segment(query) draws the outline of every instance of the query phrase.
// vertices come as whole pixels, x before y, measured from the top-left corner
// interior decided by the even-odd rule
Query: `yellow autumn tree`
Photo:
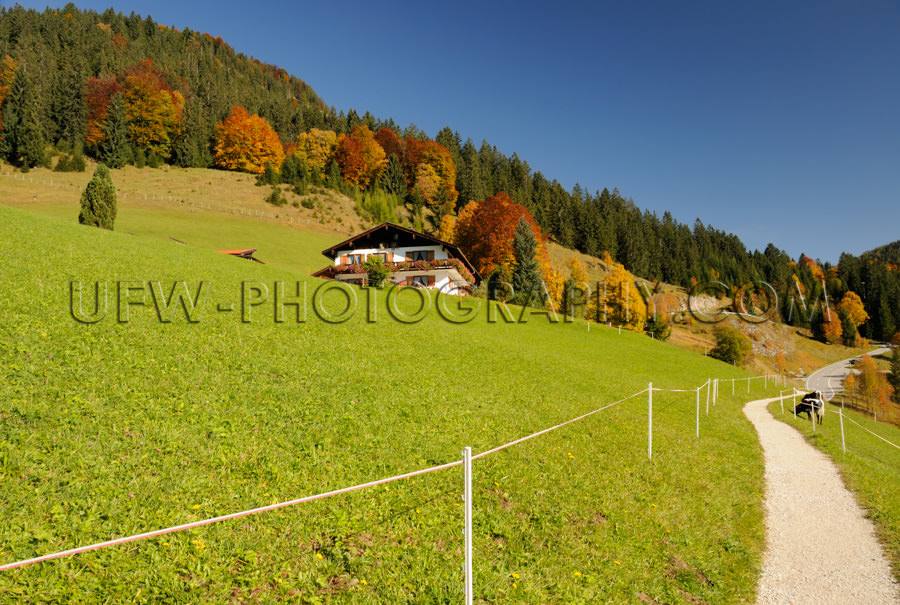
[[[837,307],[839,312],[845,312],[850,319],[857,328],[868,320],[869,316],[865,310],[862,300],[854,291],[847,291],[842,298]]]
[[[165,160],[170,157],[175,140],[181,132],[185,101],[181,93],[170,88],[166,82],[165,73],[155,67],[151,59],[146,59],[129,68],[119,80],[127,118],[129,139],[135,148],[154,153]]]
[[[329,162],[334,156],[335,149],[337,145],[337,135],[333,131],[311,128],[308,132],[298,135],[296,146],[294,154],[302,160],[309,170],[317,174],[319,178],[323,179],[327,176],[325,172]]]
[[[573,254],[566,260],[566,266],[569,270],[571,279],[578,283],[587,283],[588,277],[586,268],[577,255]]]
[[[216,127],[216,132],[213,158],[216,165],[221,168],[260,174],[264,172],[267,164],[278,172],[285,157],[283,147],[273,128],[262,118],[255,114],[249,114],[245,108],[236,105],[229,116]]]
[[[625,328],[633,331],[642,332],[647,318],[647,308],[634,282],[634,276],[625,269],[623,265],[612,260],[607,252],[604,259],[610,270],[599,284],[597,292],[592,293],[588,308],[588,316],[590,320],[607,323]]]

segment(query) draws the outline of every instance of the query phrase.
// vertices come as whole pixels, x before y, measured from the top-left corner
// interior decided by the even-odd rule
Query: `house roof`
[[[264,264],[258,259],[253,256],[257,249],[253,248],[254,249],[237,249],[221,250],[217,250],[217,252],[234,256],[250,260]]]
[[[419,245],[439,245],[444,247],[452,257],[460,260],[479,282],[481,278],[477,271],[458,246],[430,235],[426,234],[388,222],[379,225],[362,232],[327,249],[323,250],[323,255],[334,260],[340,250],[364,248],[388,248],[409,247]]]

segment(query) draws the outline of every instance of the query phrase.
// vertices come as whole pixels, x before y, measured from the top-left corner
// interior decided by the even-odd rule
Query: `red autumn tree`
[[[504,192],[499,193],[480,202],[470,202],[459,211],[454,232],[454,241],[462,250],[483,276],[488,276],[498,267],[512,268],[515,258],[513,248],[514,232],[519,221],[523,216],[531,227],[538,245],[538,258],[545,275],[549,269],[549,261],[545,246],[545,239],[533,217],[524,206],[515,202]]]
[[[109,105],[112,97],[121,92],[121,85],[114,76],[110,75],[99,76],[87,79],[85,97],[87,108],[87,120],[85,140],[88,145],[93,146],[99,145],[105,139],[104,126],[107,118]]]
[[[397,158],[403,160],[405,146],[403,141],[394,131],[389,128],[383,127],[374,134],[375,139],[384,151],[387,157],[393,154],[397,156]]]
[[[334,156],[340,168],[343,179],[361,189],[366,189],[376,181],[383,171],[387,163],[385,152],[375,139],[370,129],[365,125],[361,125],[354,128],[349,135],[340,135],[335,149]]]
[[[267,164],[278,171],[285,157],[282,145],[274,129],[262,118],[255,114],[249,114],[246,109],[240,106],[234,106],[230,115],[216,127],[215,143],[213,156],[215,164],[222,168],[260,174],[264,172]]]

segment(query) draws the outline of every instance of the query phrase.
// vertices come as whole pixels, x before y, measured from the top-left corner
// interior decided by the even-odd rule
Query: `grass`
[[[878,537],[891,564],[894,577],[900,579],[900,473],[900,450],[870,434],[855,424],[844,421],[844,434],[847,452],[843,450],[838,412],[839,406],[829,404],[824,423],[817,425],[814,433],[810,422],[802,416],[795,420],[788,404],[790,400],[785,400],[785,414],[781,415],[781,406],[777,401],[769,405],[769,411],[776,417],[798,429],[808,441],[828,455],[837,465],[845,483],[855,494],[859,502],[875,525]],[[864,414],[844,409],[845,419],[850,419],[869,430],[900,446],[900,429],[874,421]]]
[[[634,334],[583,324],[549,324],[538,316],[523,324],[489,323],[483,311],[470,324],[449,324],[432,311],[418,324],[389,320],[382,291],[374,294],[380,320],[369,324],[362,310],[343,324],[328,324],[309,312],[306,323],[274,322],[271,302],[254,308],[252,322],[242,323],[238,311],[218,312],[217,303],[239,303],[242,281],[306,283],[310,295],[321,282],[273,262],[264,266],[156,238],[100,231],[0,206],[0,482],[0,561],[9,562],[94,542],[296,498],[459,459],[464,445],[479,452],[571,418],[647,387],[692,388],[712,377],[746,377],[740,370]],[[752,602],[761,561],[763,461],[754,430],[739,411],[747,394],[722,391],[722,398],[694,437],[694,393],[654,394],[654,458],[646,456],[646,399],[641,397],[474,463],[475,602],[506,603]],[[154,602],[449,603],[462,601],[462,474],[455,469],[257,516],[0,573],[0,602]],[[144,306],[131,304],[129,322],[115,322],[115,299],[109,316],[92,325],[75,322],[69,312],[69,281],[117,281],[210,283],[209,300],[199,323],[158,321],[147,286]],[[139,229],[150,230],[165,217],[123,213]],[[210,223],[198,221],[187,239],[202,240]]]

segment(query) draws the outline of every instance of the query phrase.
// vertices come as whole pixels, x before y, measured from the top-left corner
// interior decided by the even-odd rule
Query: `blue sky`
[[[695,219],[738,235],[752,251],[773,243],[795,257],[801,253],[835,263],[843,250],[855,254],[900,238],[900,10],[894,0],[864,2],[550,2],[284,2],[191,1],[121,2],[76,2],[78,7],[149,14],[160,23],[219,35],[240,52],[280,66],[309,83],[328,104],[415,124],[433,136],[446,124],[479,145],[484,138],[507,155],[515,154],[569,189],[577,182],[590,191],[616,187],[640,207],[692,224]],[[48,3],[26,1],[22,5],[42,10]]]

